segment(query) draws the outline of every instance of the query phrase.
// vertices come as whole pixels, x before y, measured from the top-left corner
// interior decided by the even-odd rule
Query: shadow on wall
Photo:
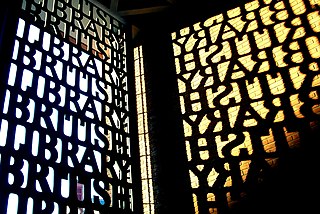
[[[320,141],[319,125],[320,105],[320,71],[319,67],[320,49],[319,37],[320,25],[319,0],[285,0],[281,1],[263,0],[255,0],[214,16],[206,20],[172,33],[174,51],[188,162],[195,213],[253,213],[257,214],[270,213],[309,213],[316,204],[318,193],[316,189],[319,185],[317,174],[317,148]]]
[[[230,207],[230,214],[271,214],[281,214],[288,213],[293,214],[310,213],[314,213],[319,199],[319,188],[320,190],[318,168],[319,161],[318,156],[319,146],[314,144],[319,144],[320,140],[320,131],[318,127],[305,139],[304,143],[302,139],[300,143],[308,146],[294,151],[291,151],[279,158],[277,165],[264,175],[265,176],[262,182],[258,184],[252,184],[247,189],[246,196],[234,203]],[[310,146],[311,143],[316,146]]]

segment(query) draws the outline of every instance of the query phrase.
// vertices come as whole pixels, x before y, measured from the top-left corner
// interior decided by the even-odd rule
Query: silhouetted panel
[[[7,207],[7,213],[133,213],[133,203],[132,163],[130,142],[128,94],[125,45],[125,29],[123,23],[89,1],[43,1],[23,1],[20,19],[17,27],[10,65],[9,73],[4,98],[1,102],[2,110],[0,114],[0,175],[1,207]]]

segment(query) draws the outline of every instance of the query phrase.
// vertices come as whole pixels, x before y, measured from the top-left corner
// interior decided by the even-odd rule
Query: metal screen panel
[[[133,211],[132,160],[130,142],[128,95],[126,56],[126,36],[124,23],[99,5],[87,0],[38,0],[30,1],[24,0],[21,6],[21,11],[13,48],[7,84],[5,88],[5,98],[1,101],[2,109],[0,121],[0,153],[1,207],[7,207],[7,213],[77,213],[112,212],[129,213]]]

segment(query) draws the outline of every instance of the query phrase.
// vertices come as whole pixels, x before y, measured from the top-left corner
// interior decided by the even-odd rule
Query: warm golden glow
[[[289,120],[296,121],[303,120],[311,114],[320,114],[319,97],[320,75],[319,71],[320,45],[318,34],[320,30],[320,17],[319,10],[320,0],[285,0],[281,1],[267,0],[260,1],[254,0],[242,6],[237,7],[180,30],[172,34],[173,46],[180,97],[181,111],[184,118],[183,123],[186,140],[186,153],[191,167],[189,172],[191,181],[191,185],[194,190],[207,185],[211,187],[215,185],[222,171],[225,175],[236,166],[228,164],[229,158],[239,158],[239,169],[243,183],[247,179],[251,162],[251,155],[259,149],[261,154],[265,156],[265,160],[271,167],[277,163],[277,157],[267,155],[279,152],[278,138],[286,139],[288,145],[282,145],[282,149],[288,148],[292,149],[299,146],[299,132],[288,129]],[[225,163],[224,169],[215,170],[210,161],[218,159]],[[195,213],[199,213],[200,199],[196,190],[193,194]],[[206,197],[208,202],[216,202],[216,194],[209,189]],[[231,176],[225,178],[224,188],[234,185]],[[265,126],[270,126],[256,137],[255,133]],[[227,192],[226,198],[227,202],[232,203],[231,193]],[[200,184],[200,179],[204,180],[201,176],[207,177],[207,184]],[[207,212],[216,213],[218,209],[213,206]],[[307,102],[314,103],[308,107]],[[261,144],[255,148],[253,144]]]
[[[138,126],[139,147],[140,153],[140,162],[142,185],[142,193],[143,209],[143,213],[148,214],[155,214],[154,208],[153,187],[150,154],[149,133],[148,129],[147,110],[146,98],[144,70],[143,63],[142,46],[134,48],[135,81],[136,89],[136,98]]]

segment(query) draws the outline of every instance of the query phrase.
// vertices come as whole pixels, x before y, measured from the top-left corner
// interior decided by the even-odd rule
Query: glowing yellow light
[[[151,167],[150,151],[149,142],[148,128],[147,111],[144,76],[144,70],[142,52],[142,47],[140,46],[134,49],[134,65],[135,79],[136,97],[137,113],[138,135],[139,142],[140,162],[141,173],[142,195],[143,209],[143,213],[148,214],[154,214],[154,206],[153,189]]]
[[[184,72],[178,81],[179,92],[186,96],[190,96],[190,104],[181,96],[180,103],[182,112],[188,118],[184,122],[184,135],[198,143],[198,151],[190,147],[190,142],[186,143],[188,161],[194,164],[191,154],[196,154],[203,162],[195,168],[202,172],[206,170],[208,160],[219,159],[224,160],[226,171],[231,170],[228,161],[229,156],[243,156],[249,159],[239,161],[242,180],[246,181],[251,162],[250,158],[253,153],[253,133],[249,130],[261,127],[266,128],[267,133],[260,137],[262,150],[268,155],[278,153],[277,149],[279,136],[275,136],[275,124],[280,126],[290,119],[297,120],[304,120],[307,116],[303,110],[307,105],[307,98],[315,102],[319,99],[317,89],[320,85],[319,65],[317,61],[320,57],[320,42],[317,34],[320,30],[319,0],[309,0],[312,10],[304,0],[292,0],[278,1],[266,0],[260,1],[254,0],[241,7],[231,9],[201,22],[196,23],[192,26],[193,30],[185,29],[177,34],[173,39],[175,43],[179,42],[179,51],[175,51],[177,74]],[[290,149],[299,146],[299,132],[289,132],[283,124],[283,133]],[[219,174],[213,167],[207,178],[207,185],[213,186]],[[194,172],[191,177],[193,188],[201,187],[198,176]],[[211,153],[206,147],[214,143],[217,148],[215,157],[210,157]],[[277,157],[264,158],[272,167],[277,163]],[[194,204],[196,214],[199,209],[198,196],[194,193]],[[320,114],[320,105],[316,104],[311,107],[313,113]],[[207,201],[216,201],[214,193],[207,193]],[[228,177],[225,181],[224,187],[232,186],[232,178]],[[231,193],[227,191],[226,196],[228,203],[232,204]],[[301,92],[309,87],[310,91],[307,96]],[[264,121],[271,123],[269,128],[264,126]],[[218,212],[214,208],[210,208],[209,213]],[[288,118],[289,114],[295,118]],[[291,112],[286,112],[289,107]],[[207,136],[213,135],[211,139]]]

